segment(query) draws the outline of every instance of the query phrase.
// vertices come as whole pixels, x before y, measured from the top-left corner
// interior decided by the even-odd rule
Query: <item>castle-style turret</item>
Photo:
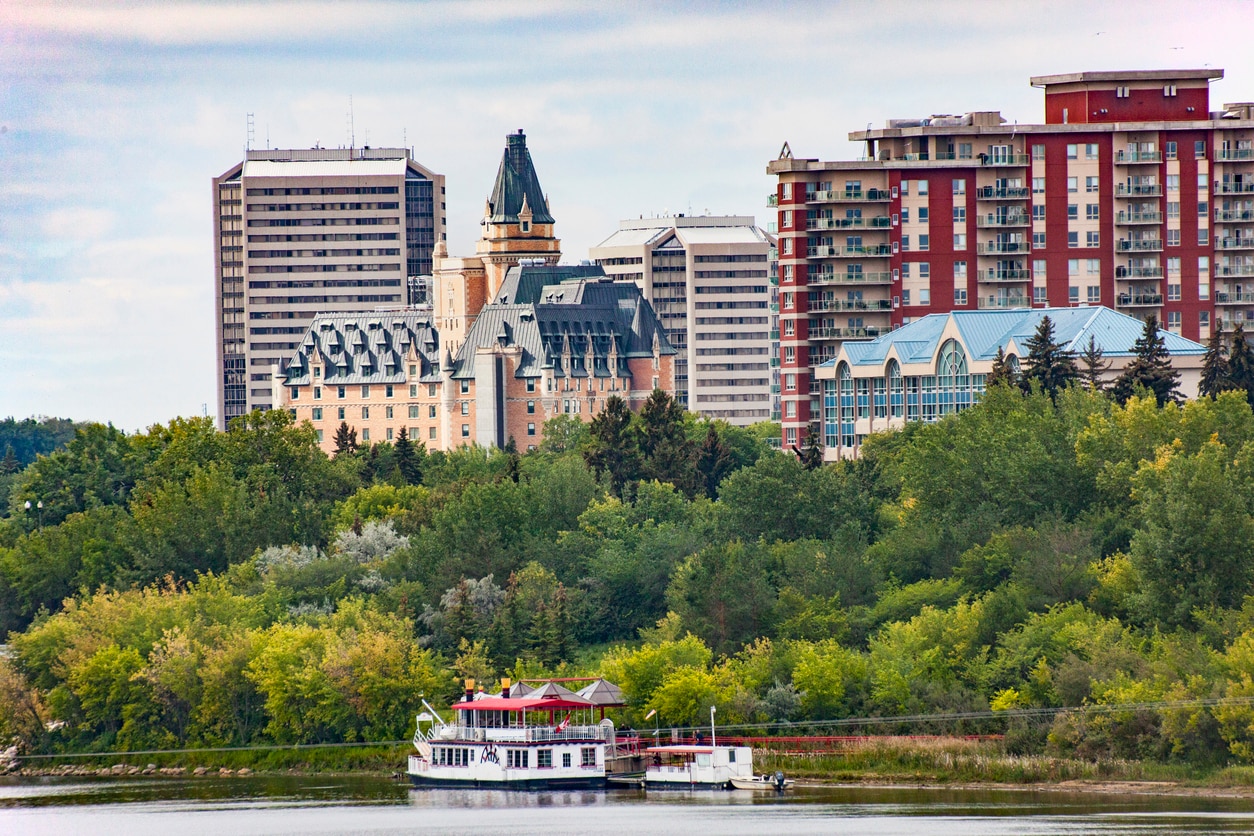
[[[554,237],[555,220],[550,213],[548,201],[540,185],[526,143],[526,138],[521,128],[517,133],[508,135],[506,146],[493,188],[485,206],[481,237],[476,248],[477,255],[482,259],[487,278],[487,297],[495,297],[509,268],[524,259],[538,259],[547,264],[556,264],[560,257],[560,240]]]

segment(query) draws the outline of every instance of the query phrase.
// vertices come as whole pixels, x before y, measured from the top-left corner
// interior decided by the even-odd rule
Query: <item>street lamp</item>
[[[712,748],[716,745],[715,724],[715,717],[716,707],[712,705],[710,709],[711,727],[711,744]]]
[[[38,512],[39,527],[42,528],[42,516],[43,504],[42,500],[38,500],[34,505]],[[24,503],[27,514],[32,510],[32,502],[28,500]]]

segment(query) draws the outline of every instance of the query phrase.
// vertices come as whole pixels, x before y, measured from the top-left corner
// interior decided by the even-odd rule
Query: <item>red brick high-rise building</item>
[[[1221,69],[1128,72],[1088,72],[1031,78],[1045,93],[1045,124],[1009,124],[996,111],[889,121],[884,129],[851,132],[850,139],[865,143],[865,160],[833,162],[795,158],[788,147],[766,169],[778,179],[771,203],[778,205],[781,399],[784,447],[800,444],[820,413],[813,369],[836,356],[842,341],[876,336],[927,314],[959,310],[1103,305],[1143,318],[1154,313],[1169,331],[1204,342],[1214,329],[1254,321],[1254,103],[1236,103],[1211,111],[1208,83],[1224,74]]]

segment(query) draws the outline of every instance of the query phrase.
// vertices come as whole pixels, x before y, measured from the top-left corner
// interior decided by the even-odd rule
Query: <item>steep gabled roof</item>
[[[419,373],[423,382],[439,380],[439,338],[428,313],[398,312],[318,314],[306,332],[295,354],[289,361],[284,373],[287,385],[303,385],[311,382],[310,371],[312,361],[319,356],[324,362],[322,382],[328,385],[408,383],[406,364],[411,362],[411,349],[420,367]]]
[[[540,301],[542,289],[547,285],[557,284],[571,279],[584,278],[597,278],[605,276],[603,268],[596,265],[517,265],[510,268],[493,301],[505,304],[533,304]]]
[[[492,223],[517,223],[525,198],[534,223],[551,224],[555,222],[549,211],[547,200],[539,183],[526,143],[525,136],[521,129],[517,133],[508,135],[506,147],[489,201],[490,216],[486,219]]]

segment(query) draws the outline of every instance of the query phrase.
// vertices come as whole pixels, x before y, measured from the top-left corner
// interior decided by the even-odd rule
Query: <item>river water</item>
[[[1254,800],[1087,794],[1041,791],[836,788],[799,788],[784,796],[721,791],[677,791],[537,792],[412,789],[401,782],[370,778],[253,777],[244,778],[128,779],[30,779],[0,782],[0,832],[3,836],[81,834],[108,836],[168,836],[294,834],[379,835],[386,834],[472,834],[476,836],[640,834],[681,834],[688,836],[748,836],[845,833],[961,836],[1063,834],[1254,834]]]

